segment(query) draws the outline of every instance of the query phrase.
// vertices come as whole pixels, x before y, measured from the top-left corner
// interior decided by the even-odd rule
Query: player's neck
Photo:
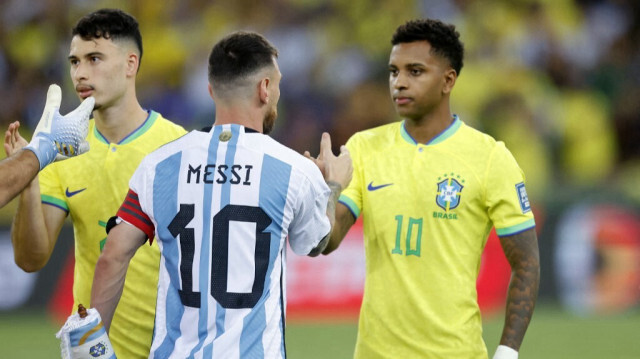
[[[448,106],[442,106],[439,110],[431,112],[417,119],[405,118],[405,127],[408,133],[419,143],[426,144],[447,129],[452,123],[454,118]]]
[[[216,109],[216,117],[214,126],[228,124],[236,124],[253,129],[261,133],[263,129],[262,125],[263,117],[259,112],[247,107],[243,108],[240,106],[227,107],[219,106]]]
[[[136,98],[133,98],[128,101],[96,110],[94,113],[95,124],[99,132],[106,138],[109,143],[118,143],[136,129],[141,126],[143,122],[147,119],[148,113],[141,107]]]

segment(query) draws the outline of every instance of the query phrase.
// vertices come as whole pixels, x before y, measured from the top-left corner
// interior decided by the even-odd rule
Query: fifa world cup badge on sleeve
[[[61,340],[61,351],[62,359],[115,359],[116,357],[100,316],[97,310],[93,308],[87,310],[81,303],[78,309],[78,313],[71,315],[60,330],[55,336]]]

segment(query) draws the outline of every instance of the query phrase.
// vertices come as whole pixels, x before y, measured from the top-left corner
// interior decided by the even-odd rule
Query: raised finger
[[[333,155],[331,145],[331,140],[330,135],[326,132],[325,131],[322,135],[320,146],[320,156],[322,156],[322,158],[329,158]]]

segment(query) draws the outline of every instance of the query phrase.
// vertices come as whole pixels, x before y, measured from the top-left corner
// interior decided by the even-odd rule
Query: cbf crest
[[[437,189],[436,204],[447,212],[455,208],[460,204],[461,198],[461,193],[464,187],[462,184],[465,181],[458,175],[451,173],[438,178],[441,181],[437,183],[438,188]]]

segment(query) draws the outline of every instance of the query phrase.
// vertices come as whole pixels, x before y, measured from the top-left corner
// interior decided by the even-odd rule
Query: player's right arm
[[[95,102],[93,97],[87,98],[73,111],[64,116],[59,113],[61,98],[61,88],[53,83],[49,88],[43,113],[34,133],[31,142],[27,144],[17,131],[19,125],[13,124],[5,135],[4,147],[8,156],[18,151],[31,151],[37,159],[40,171],[56,159],[62,159],[80,154],[88,150],[86,139],[88,131],[89,121]],[[17,212],[13,222],[11,234],[15,262],[19,267],[28,272],[32,272],[42,269],[49,260],[67,213],[61,209],[41,203],[39,180],[36,176],[25,188],[21,193]]]
[[[14,155],[0,161],[0,172],[3,176],[0,176],[0,209],[10,201],[34,178],[38,171],[39,167],[39,162],[33,153],[29,151],[20,151]]]
[[[309,253],[310,256],[316,256],[321,253],[325,253],[327,247],[332,240],[337,223],[337,208],[343,205],[338,205],[338,199],[342,190],[348,186],[351,180],[353,171],[352,161],[348,149],[344,146],[341,147],[341,152],[339,156],[335,156],[332,151],[330,135],[327,133],[323,133],[320,145],[320,153],[318,158],[312,158],[308,152],[305,152],[305,156],[313,161],[320,169],[331,192],[328,199],[326,212],[330,223],[331,229],[328,235],[323,238],[316,248]]]
[[[134,225],[124,222],[122,222],[111,229],[110,228],[104,249],[97,261],[92,288],[91,297],[91,306],[99,311],[105,327],[108,333],[114,313],[123,291],[127,270],[131,259],[139,247],[145,243],[147,236],[143,231]]]
[[[343,204],[338,202],[336,206],[335,215],[335,222],[333,226],[331,231],[329,240],[327,245],[322,253],[326,255],[337,249],[346,235],[349,230],[353,225],[356,219],[348,208]]]

